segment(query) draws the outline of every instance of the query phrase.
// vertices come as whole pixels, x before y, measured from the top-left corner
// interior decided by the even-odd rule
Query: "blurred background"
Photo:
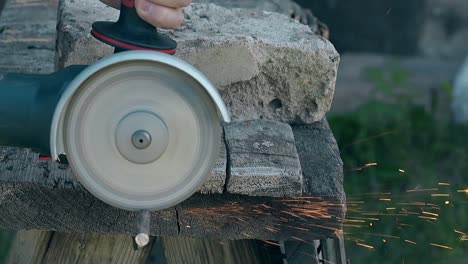
[[[291,9],[290,15],[301,20],[333,43],[341,56],[334,101],[331,112],[327,116],[340,148],[345,167],[345,188],[348,199],[348,219],[344,228],[348,263],[466,263],[468,258],[468,138],[468,63],[464,64],[468,51],[468,0],[296,0],[301,8]],[[39,0],[33,1],[9,0],[15,4],[6,8],[0,18],[0,40],[4,31],[32,21],[14,21],[22,5],[42,3],[43,7],[34,19],[49,25],[40,28],[48,39],[25,51],[18,51],[18,56],[27,56],[27,52],[37,49],[53,62],[56,1]],[[0,236],[0,264],[7,255],[14,231],[1,231]],[[288,1],[268,0],[232,1],[232,5],[239,6],[246,2],[270,2],[279,5]],[[204,1],[207,2],[227,2],[230,0]]]
[[[328,27],[331,41],[341,55],[334,102],[328,119],[337,140],[345,166],[345,187],[348,199],[348,219],[355,219],[345,224],[346,253],[350,263],[466,263],[468,256],[468,198],[468,131],[467,127],[468,85],[468,64],[463,65],[468,52],[468,1],[464,0],[318,0],[314,1],[298,0],[299,4],[311,10],[314,15]]]

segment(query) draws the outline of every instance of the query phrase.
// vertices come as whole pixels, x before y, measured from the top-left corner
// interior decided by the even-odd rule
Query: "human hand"
[[[192,0],[135,0],[135,7],[138,14],[142,19],[156,27],[160,28],[169,29],[175,29],[179,28],[182,24],[184,20],[184,15],[181,9],[191,4]],[[118,9],[120,8],[121,0],[99,0],[108,5]]]

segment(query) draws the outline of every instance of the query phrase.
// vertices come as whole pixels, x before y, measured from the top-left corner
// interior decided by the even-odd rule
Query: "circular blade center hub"
[[[162,156],[165,152],[169,142],[169,134],[168,129],[164,121],[158,116],[153,113],[142,111],[138,111],[127,115],[121,120],[116,129],[115,134],[115,141],[117,149],[124,158],[134,163],[141,164],[146,164],[154,162]]]
[[[151,136],[147,131],[143,130],[137,130],[132,136],[132,142],[134,146],[138,149],[145,149],[151,144],[151,140],[152,140]]]

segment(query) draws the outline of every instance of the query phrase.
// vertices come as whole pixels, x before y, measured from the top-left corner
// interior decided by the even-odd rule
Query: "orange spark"
[[[363,234],[374,236],[389,238],[400,239],[400,237],[396,236],[389,235],[379,234],[371,233],[363,232]]]
[[[418,216],[418,218],[429,220],[433,220],[436,221],[437,219],[438,218],[423,216]]]
[[[454,232],[460,234],[461,236],[460,241],[468,241],[468,234],[465,233],[461,231],[454,229]]]
[[[360,223],[364,223],[367,221],[363,220],[359,220],[349,219],[344,219],[345,222],[351,222]],[[337,219],[341,220],[338,218],[337,218]]]
[[[268,244],[279,247],[280,245],[277,243],[270,241],[263,241],[267,244]]]
[[[418,244],[416,242],[409,240],[404,240],[405,242],[413,244]]]
[[[290,237],[292,238],[299,241],[303,242],[307,244],[311,244],[310,243],[300,238],[294,236]]]
[[[347,224],[346,223],[342,225],[345,227],[352,227],[357,228],[361,228],[364,226],[359,225]]]
[[[450,184],[449,183],[445,183],[442,182],[438,183],[438,185],[445,186],[450,186]]]
[[[403,211],[405,214],[418,215],[421,213],[408,211],[403,209]]]
[[[374,247],[373,246],[365,244],[358,242],[355,243],[360,246],[368,249],[372,249],[373,251]]]
[[[446,249],[453,249],[453,248],[443,245],[431,243],[429,244],[435,247],[438,247]]]
[[[387,195],[391,195],[391,192],[384,193],[380,192],[376,192],[372,193],[363,193],[360,195],[380,195],[382,196]]]
[[[424,214],[431,215],[436,217],[440,216],[439,215],[435,213],[427,212],[423,210],[422,214],[423,213]]]
[[[408,203],[398,203],[398,205],[407,205],[422,206],[426,206],[426,203],[420,202],[412,202]]]
[[[371,167],[379,165],[376,163],[369,163],[364,165],[363,166],[351,169],[353,171],[361,171],[365,169]]]
[[[268,209],[273,209],[273,208],[264,204],[261,204],[260,206],[265,208]]]
[[[433,191],[437,191],[440,189],[436,188],[431,188],[433,189],[413,189],[405,191],[407,192],[420,192]]]
[[[405,224],[406,223],[401,223],[398,225],[404,226],[413,227],[413,225]]]
[[[347,219],[358,219],[367,220],[380,221],[380,219],[378,218],[373,218],[359,217],[351,217]]]

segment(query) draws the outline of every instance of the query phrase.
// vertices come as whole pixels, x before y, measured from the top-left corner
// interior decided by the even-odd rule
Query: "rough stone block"
[[[292,127],[298,153],[302,167],[303,179],[303,196],[319,196],[327,200],[339,201],[344,205],[346,198],[343,186],[343,165],[337,143],[330,128],[326,119],[311,125],[301,125]]]
[[[233,123],[226,127],[225,134],[227,146],[229,153],[228,176],[226,181],[227,187],[227,192],[235,194],[243,194],[252,196],[295,197],[302,195],[302,180],[301,165],[297,153],[293,133],[290,126],[286,124],[273,121],[259,120],[237,123]]]
[[[327,40],[313,33],[308,26],[301,24],[285,15],[258,10],[228,9],[211,4],[193,4],[185,9],[185,24],[180,30],[165,32],[178,41],[178,50],[176,55],[192,64],[204,73],[219,89],[235,121],[244,121],[263,117],[287,123],[310,123],[321,120],[330,108],[334,92],[339,56],[332,44]],[[59,9],[57,57],[56,62],[58,67],[73,64],[91,64],[100,58],[112,53],[112,48],[92,38],[89,33],[93,22],[99,20],[116,20],[119,11],[104,6],[94,0],[84,0],[80,1],[62,0]]]
[[[221,0],[193,0],[193,2],[198,3],[211,3],[228,8],[237,8],[254,9],[261,10],[283,14],[293,18],[298,21],[304,24],[309,26],[314,33],[328,38],[328,29],[325,24],[320,21],[312,12],[312,11],[301,6],[292,0],[243,0],[239,1]]]

